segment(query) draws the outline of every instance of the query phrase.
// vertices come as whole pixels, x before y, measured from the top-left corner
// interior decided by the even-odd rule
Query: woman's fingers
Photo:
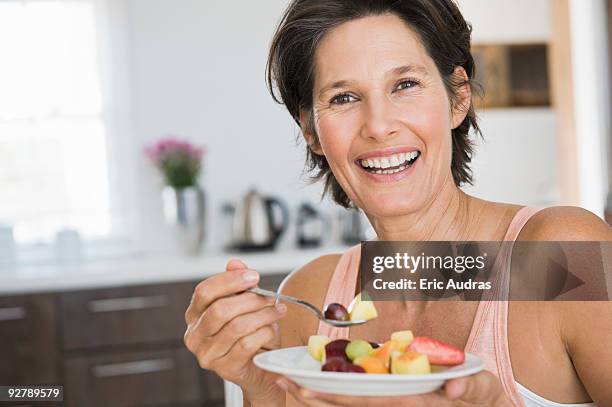
[[[499,407],[511,406],[512,404],[503,397],[503,392],[499,381],[490,371],[482,371],[475,375],[458,379],[450,380],[445,384],[445,390],[447,398],[451,400],[459,400],[466,403],[483,404]]]
[[[335,403],[334,404],[330,403],[316,397],[316,393],[306,389],[300,387],[291,381],[281,376],[276,382],[276,383],[281,389],[289,394],[297,401],[302,405],[310,407],[336,407],[343,405]]]
[[[223,372],[224,379],[236,382],[240,380],[250,381],[248,377],[244,377],[247,368],[253,358],[263,345],[273,340],[275,333],[271,326],[267,325],[261,327],[249,335],[243,337],[236,341],[228,352],[223,356],[217,359],[212,363],[216,371]]]
[[[236,343],[241,342],[240,346],[253,344],[253,338],[248,337],[261,328],[274,323],[284,315],[286,308],[283,304],[279,304],[276,306],[268,306],[260,310],[239,316],[233,319],[222,328],[218,333],[213,336],[209,337],[202,335],[201,330],[196,326],[190,330],[188,344],[195,344],[193,351],[196,355],[201,367],[215,370],[216,363],[215,361],[225,356]],[[245,363],[249,360],[239,360],[239,363]],[[270,330],[273,336],[275,332],[270,326]],[[271,336],[268,341],[273,339]]]
[[[196,286],[192,300],[185,314],[185,319],[188,324],[192,323],[195,318],[199,318],[203,311],[211,305],[216,300],[230,295],[239,293],[249,288],[256,286],[259,280],[259,275],[255,270],[245,269],[241,270],[221,273],[208,278],[200,283]]]
[[[235,343],[252,334],[259,329],[275,322],[283,316],[286,311],[286,306],[282,304],[278,304],[275,306],[268,306],[257,311],[235,317],[222,328],[215,336],[215,340],[210,343],[207,350],[210,355],[215,359],[225,355]]]
[[[236,295],[223,298],[216,301],[196,319],[188,324],[184,339],[187,348],[194,352],[201,352],[199,348],[210,349],[210,343],[214,343],[213,336],[219,332],[226,324],[238,315],[251,313],[271,306],[273,299],[269,299],[250,293],[243,293]]]
[[[247,265],[245,263],[238,259],[230,259],[226,265],[226,271],[233,271],[243,269],[248,269]]]
[[[383,396],[377,397],[355,396],[347,396],[315,392],[301,387],[284,377],[276,381],[277,385],[282,389],[290,394],[298,401],[309,406],[324,407],[332,406],[336,407],[340,406],[353,407],[387,407],[391,406],[404,407],[448,407],[456,405],[438,392],[420,395],[408,396]]]
[[[315,407],[342,406],[361,407],[365,406],[372,407],[387,407],[391,405],[400,407],[457,406],[472,406],[512,407],[512,403],[505,398],[498,379],[491,372],[484,371],[472,376],[451,380],[446,383],[444,390],[422,395],[389,397],[368,397],[346,396],[315,392],[301,387],[284,377],[279,378],[276,383],[282,389],[287,392],[298,401],[306,405]]]
[[[203,336],[210,336],[214,335],[222,329],[228,322],[241,315],[251,313],[272,305],[274,302],[274,298],[265,297],[250,293],[243,293],[238,295],[222,298],[216,301],[205,310],[202,317],[198,328]]]

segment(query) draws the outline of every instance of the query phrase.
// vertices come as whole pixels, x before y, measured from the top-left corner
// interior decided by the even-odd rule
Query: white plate
[[[422,394],[434,391],[441,387],[446,380],[471,375],[484,369],[483,363],[476,355],[466,354],[465,363],[447,369],[443,371],[426,375],[365,374],[359,373],[322,372],[320,363],[315,360],[307,353],[306,346],[300,346],[275,350],[259,354],[254,359],[255,365],[262,369],[286,376],[301,386],[319,392],[357,396],[393,396]]]

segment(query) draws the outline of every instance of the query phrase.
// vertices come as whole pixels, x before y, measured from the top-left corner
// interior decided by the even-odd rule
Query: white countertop
[[[206,253],[193,257],[173,255],[169,256],[152,255],[121,259],[67,264],[52,264],[0,269],[0,295],[40,292],[54,292],[94,288],[196,280],[224,271],[227,261],[232,258],[239,258],[251,268],[259,271],[262,275],[284,273],[291,271],[324,254],[345,252],[348,247],[324,247],[315,249],[278,251],[254,253]]]

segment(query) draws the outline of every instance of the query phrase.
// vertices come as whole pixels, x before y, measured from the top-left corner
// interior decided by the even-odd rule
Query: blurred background
[[[264,275],[263,286],[274,289],[287,273],[322,253],[338,252],[373,234],[362,216],[320,199],[321,184],[310,185],[304,171],[305,148],[287,111],[273,102],[265,86],[264,75],[268,44],[287,0],[233,2],[190,0],[1,0],[0,5],[0,355],[0,384],[64,384],[66,406],[200,406],[225,405],[221,380],[201,370],[182,346],[183,314],[197,281],[223,270],[227,258],[238,255]],[[484,140],[479,140],[473,164],[475,185],[465,190],[485,199],[531,205],[579,205],[603,217],[612,215],[610,52],[612,0],[457,0],[466,19],[473,24],[473,51],[486,96],[477,103]]]

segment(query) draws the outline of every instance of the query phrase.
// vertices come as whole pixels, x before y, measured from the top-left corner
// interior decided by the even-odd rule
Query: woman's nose
[[[380,141],[397,134],[398,130],[398,123],[394,116],[393,107],[388,99],[384,96],[382,97],[370,98],[365,105],[365,110],[363,113],[363,122],[361,132],[361,136],[367,138],[373,138]]]

